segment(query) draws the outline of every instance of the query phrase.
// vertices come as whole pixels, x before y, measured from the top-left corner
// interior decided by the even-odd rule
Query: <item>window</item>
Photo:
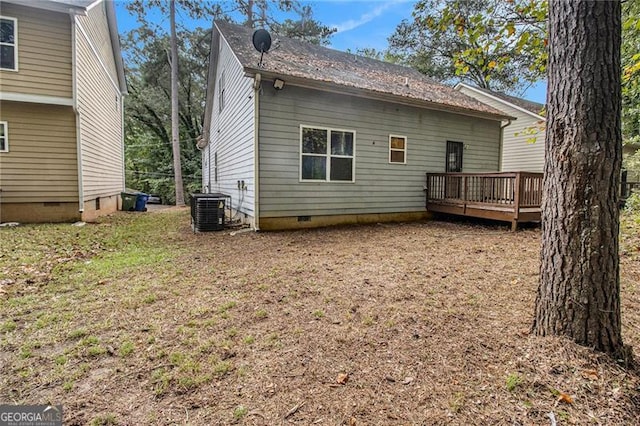
[[[446,172],[462,172],[463,162],[463,150],[464,146],[462,142],[457,142],[447,141],[446,152]]]
[[[218,83],[219,97],[218,101],[219,105],[219,112],[223,111],[224,105],[224,101],[225,101],[224,97],[225,91],[225,75],[224,70],[221,75]]]
[[[13,70],[17,70],[17,20],[14,18],[4,17],[0,17],[0,69]]]
[[[8,126],[7,122],[0,122],[0,152],[8,152]]]
[[[406,159],[407,139],[405,136],[389,135],[389,163],[406,164]]]
[[[355,182],[354,170],[355,164],[355,131],[321,128],[316,128],[301,126],[301,161],[300,180],[305,181],[332,181]]]

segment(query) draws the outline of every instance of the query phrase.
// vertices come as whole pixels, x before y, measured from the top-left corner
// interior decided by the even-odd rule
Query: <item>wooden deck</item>
[[[541,217],[542,181],[543,173],[515,172],[505,173],[426,173],[426,207],[428,211],[491,219],[510,222],[515,232],[519,223],[540,221]]]

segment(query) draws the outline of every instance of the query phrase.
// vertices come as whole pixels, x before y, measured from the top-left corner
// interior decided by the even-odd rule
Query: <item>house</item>
[[[514,120],[505,120],[503,124],[502,143],[500,163],[500,171],[516,171],[543,172],[544,166],[545,136],[544,131],[546,119],[542,114],[545,105],[462,83],[458,83],[454,88],[459,91],[499,110],[509,116],[517,118]]]
[[[312,227],[336,224],[412,220],[429,217],[425,207],[426,172],[486,172],[499,170],[501,124],[509,115],[429,78],[411,69],[283,37],[274,40],[270,50],[262,56],[252,45],[252,29],[224,22],[214,22],[203,134],[197,146],[202,150],[203,192],[230,194],[235,216],[262,230]]]
[[[123,126],[123,97],[126,93],[126,85],[119,43],[113,2],[100,0],[2,0],[0,15],[1,34],[0,97],[0,221],[36,222],[85,221],[116,210],[120,193],[124,187]]]

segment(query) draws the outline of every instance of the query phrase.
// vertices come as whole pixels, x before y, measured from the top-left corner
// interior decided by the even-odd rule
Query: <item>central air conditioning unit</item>
[[[224,229],[225,223],[225,196],[216,194],[191,194],[191,213],[192,227],[195,232],[218,231]]]

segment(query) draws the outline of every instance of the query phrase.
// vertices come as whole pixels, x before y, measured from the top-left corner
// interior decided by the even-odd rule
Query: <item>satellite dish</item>
[[[263,67],[262,62],[264,53],[269,51],[272,41],[269,32],[263,29],[259,29],[254,32],[252,37],[253,45],[257,51],[261,52],[260,60],[257,67],[261,68]]]
[[[268,52],[271,46],[272,40],[269,32],[263,29],[259,29],[254,32],[252,37],[253,45],[257,51],[262,52],[260,53]]]

